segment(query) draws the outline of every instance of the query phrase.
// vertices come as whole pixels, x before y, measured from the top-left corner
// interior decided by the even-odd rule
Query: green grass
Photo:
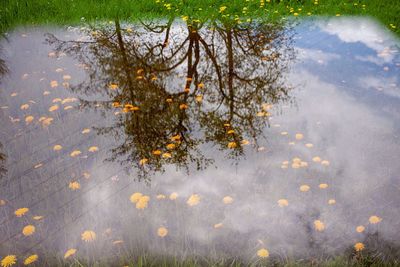
[[[138,19],[177,16],[188,16],[202,21],[213,18],[229,17],[238,20],[245,20],[249,18],[260,18],[275,19],[294,14],[298,17],[320,15],[328,16],[345,15],[354,15],[371,16],[378,19],[389,29],[400,35],[400,5],[398,0],[3,0],[0,9],[0,31],[4,32],[20,25],[57,24],[65,25],[79,23],[83,18],[88,21],[113,19],[117,17],[122,20],[133,21]],[[225,10],[220,12],[221,6],[226,6]]]
[[[68,260],[67,261],[60,258],[49,257],[44,261],[39,262],[40,266],[64,267],[68,266],[73,267],[91,266],[96,267],[121,266],[138,267],[201,267],[206,266],[219,267],[223,267],[227,266],[232,267],[302,267],[361,267],[365,266],[376,267],[391,267],[400,266],[400,262],[394,261],[386,262],[366,256],[358,255],[351,258],[340,256],[328,259],[300,260],[287,260],[286,262],[269,260],[270,259],[261,259],[246,263],[237,259],[209,259],[202,257],[189,257],[185,259],[181,259],[180,257],[168,256],[153,256],[145,254],[137,257],[120,257],[103,261],[91,261],[90,263],[82,259],[77,258]]]

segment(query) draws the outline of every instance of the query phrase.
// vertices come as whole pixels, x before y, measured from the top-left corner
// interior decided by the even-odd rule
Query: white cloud
[[[324,52],[321,50],[312,49],[304,48],[296,48],[297,53],[297,59],[302,60],[309,60],[314,61],[322,65],[327,65],[327,63],[333,60],[335,60],[340,59],[340,55],[332,53]]]
[[[361,87],[366,88],[370,88],[375,89],[382,92],[382,93],[395,97],[400,98],[400,94],[399,81],[397,77],[393,76],[387,77],[369,76],[365,76],[358,79],[358,83]]]
[[[322,31],[326,32],[333,35],[337,35],[340,40],[347,43],[354,43],[359,42],[376,51],[377,56],[386,62],[393,60],[394,55],[398,53],[397,49],[392,48],[398,41],[395,36],[385,29],[375,21],[367,18],[346,18],[333,18],[319,22],[318,25]]]

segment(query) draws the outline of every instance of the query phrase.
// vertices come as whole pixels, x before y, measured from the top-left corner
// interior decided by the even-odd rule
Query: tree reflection
[[[1,151],[2,149],[3,148],[1,142],[0,144],[0,177],[6,173],[5,160],[6,162],[6,155]]]
[[[6,172],[5,162],[6,160],[6,155],[2,152],[3,146],[0,142],[0,177],[2,177]],[[1,82],[4,76],[8,73],[8,69],[6,63],[4,59],[0,57],[0,82]],[[2,53],[2,49],[3,49],[0,45],[0,56]],[[4,36],[0,36],[0,39],[4,38],[2,37]]]
[[[290,88],[285,83],[284,75],[294,54],[291,44],[291,38],[285,25],[278,23],[272,24],[254,23],[243,26],[227,21],[218,21],[206,26],[197,22],[176,23],[171,19],[164,23],[160,22],[142,23],[133,29],[115,20],[113,25],[92,26],[84,30],[83,37],[73,41],[63,41],[50,34],[46,40],[59,52],[63,52],[77,59],[88,74],[88,79],[70,89],[80,95],[83,107],[100,109],[107,118],[113,112],[111,123],[97,128],[99,134],[118,139],[118,144],[112,148],[110,160],[116,160],[129,166],[136,165],[140,171],[141,177],[150,171],[161,171],[165,164],[173,164],[188,171],[193,162],[197,169],[202,169],[212,162],[212,156],[205,153],[207,147],[214,146],[225,152],[229,158],[237,159],[244,156],[244,146],[248,144],[257,147],[264,128],[268,124],[269,110],[271,106],[289,99],[288,94]]]

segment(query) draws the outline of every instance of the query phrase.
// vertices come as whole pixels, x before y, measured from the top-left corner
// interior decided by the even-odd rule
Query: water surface
[[[0,88],[1,144],[1,253],[24,256],[49,250],[62,256],[69,248],[76,248],[78,256],[85,258],[90,254],[108,258],[125,251],[149,251],[155,254],[187,255],[198,254],[219,257],[237,256],[246,260],[255,260],[258,249],[267,248],[273,258],[299,257],[306,258],[335,255],[359,242],[365,243],[367,249],[387,252],[387,243],[396,248],[399,244],[400,198],[399,164],[400,152],[400,68],[399,41],[379,25],[367,19],[336,18],[327,20],[305,21],[296,26],[285,24],[254,24],[234,27],[223,23],[208,26],[178,22],[153,22],[148,24],[130,25],[114,21],[100,25],[63,28],[37,28],[21,29],[11,33],[2,42],[2,79]],[[96,240],[84,243],[81,234],[87,230],[95,231]],[[136,201],[131,195],[138,192],[149,197],[149,201]],[[35,225],[35,232],[27,237],[22,230],[26,225]],[[20,218],[13,213],[20,208],[29,208]],[[161,226],[169,230],[165,237],[158,231]],[[397,258],[398,249],[386,254]]]

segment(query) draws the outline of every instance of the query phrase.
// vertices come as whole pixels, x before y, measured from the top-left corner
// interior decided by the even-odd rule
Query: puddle
[[[384,250],[383,241],[399,246],[400,196],[399,166],[400,146],[400,42],[373,22],[366,19],[337,18],[332,20],[306,21],[294,26],[257,24],[233,27],[220,23],[210,26],[162,22],[137,25],[129,25],[115,21],[101,25],[64,28],[34,28],[15,31],[2,41],[0,69],[1,164],[0,210],[1,254],[25,255],[50,251],[62,257],[68,249],[77,248],[76,255],[83,258],[93,255],[110,257],[119,251],[148,251],[155,254],[181,255],[204,254],[255,260],[260,249],[267,249],[270,256],[279,259],[284,255],[307,258],[340,253],[362,241],[368,249]]]

